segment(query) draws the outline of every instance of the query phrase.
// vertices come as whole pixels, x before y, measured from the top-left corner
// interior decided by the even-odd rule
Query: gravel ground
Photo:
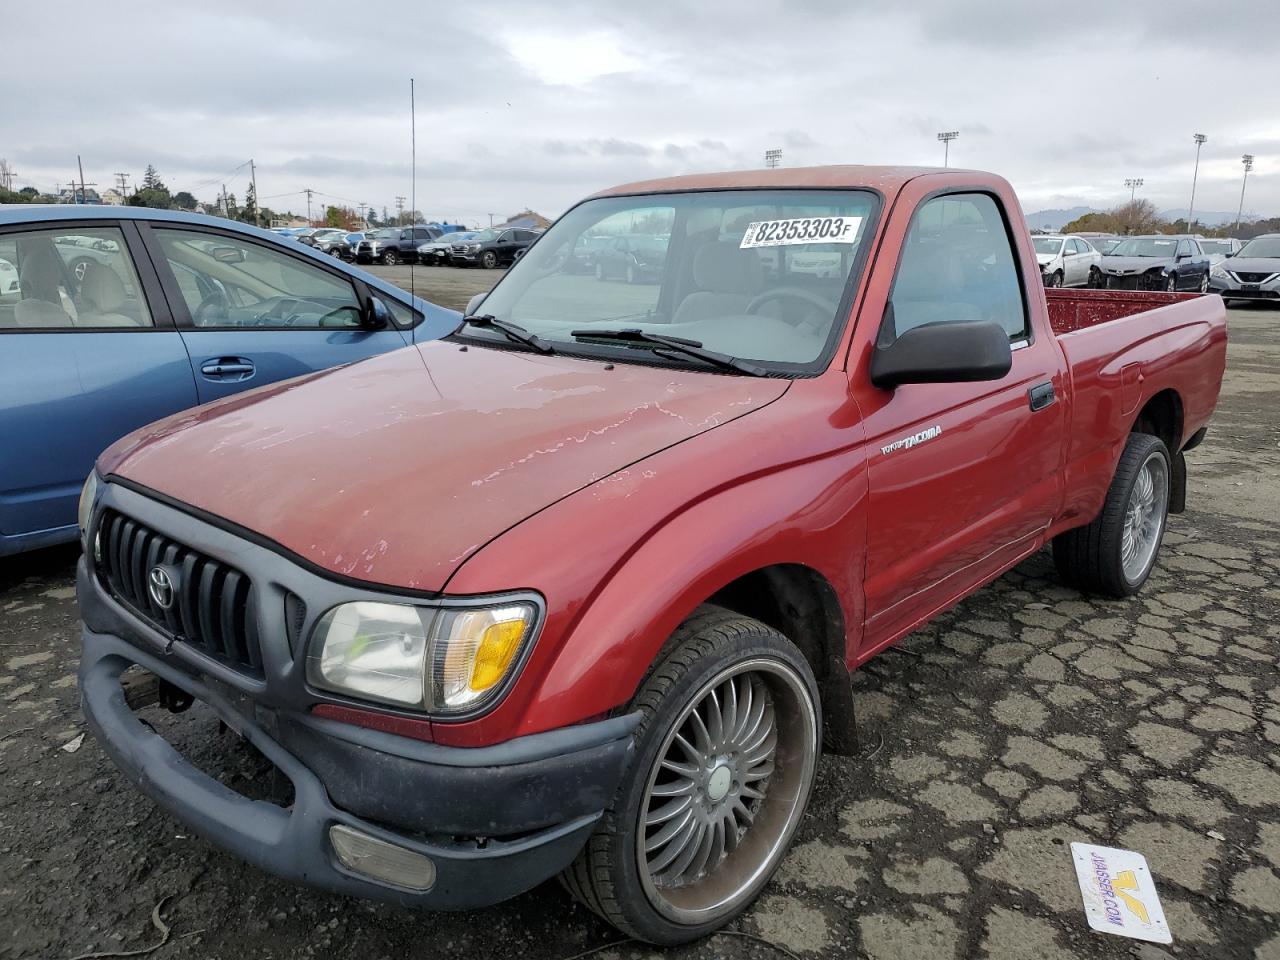
[[[1280,957],[1280,617],[1280,332],[1280,310],[1232,310],[1230,364],[1221,407],[1207,442],[1192,454],[1189,512],[1172,519],[1159,566],[1139,597],[1114,603],[1088,599],[1056,583],[1047,554],[1038,555],[868,667],[857,681],[865,758],[824,758],[815,798],[791,856],[757,905],[733,927],[805,956],[1018,960],[1130,956],[1135,942],[1093,933],[1086,927],[1067,846],[1077,840],[1136,849],[1149,859],[1173,931],[1173,946],[1131,955],[1276,960]],[[83,729],[75,687],[78,629],[72,582],[74,550],[56,550],[0,561],[0,957],[54,957],[145,948],[160,939],[151,912],[161,901],[171,937],[153,958],[492,957],[566,958],[617,938],[552,882],[497,908],[466,914],[415,914],[297,888],[265,876],[193,836],[129,787]],[[198,710],[174,718],[153,709],[147,714],[188,756],[234,785],[256,777],[254,763]],[[420,267],[419,292],[456,306],[498,274]],[[771,947],[745,938],[719,937],[667,955],[693,958],[774,956]],[[657,955],[641,946],[620,944],[598,955],[618,959]]]

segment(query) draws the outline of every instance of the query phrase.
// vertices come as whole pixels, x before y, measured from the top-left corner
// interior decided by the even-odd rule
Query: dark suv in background
[[[376,230],[360,241],[355,251],[355,262],[360,263],[379,262],[388,266],[417,261],[417,248],[420,244],[439,238],[443,233],[438,227],[416,226],[399,228],[387,228]]]
[[[479,232],[468,240],[452,245],[450,252],[450,261],[460,266],[477,265],[490,269],[502,265],[509,265],[538,238],[539,233],[528,229],[506,228],[490,228]]]

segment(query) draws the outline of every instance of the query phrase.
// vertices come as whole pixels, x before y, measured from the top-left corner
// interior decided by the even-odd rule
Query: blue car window
[[[361,322],[361,308],[352,282],[315,265],[258,243],[226,235],[159,227],[155,232],[187,306],[193,326],[200,328],[250,327],[260,329],[356,328]]]
[[[113,227],[77,227],[73,229],[42,229],[0,235],[0,329],[133,329],[154,327],[153,317],[142,294],[135,269],[120,229]]]

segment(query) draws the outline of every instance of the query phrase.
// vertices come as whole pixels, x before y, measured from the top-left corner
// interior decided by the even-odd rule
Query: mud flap
[[[1184,453],[1180,451],[1172,456],[1168,512],[1172,514],[1182,514],[1186,508],[1187,476],[1187,467]]]
[[[826,676],[820,686],[823,723],[823,748],[825,752],[840,756],[857,756],[859,752],[851,676],[845,663],[839,657],[831,657],[828,661]]]

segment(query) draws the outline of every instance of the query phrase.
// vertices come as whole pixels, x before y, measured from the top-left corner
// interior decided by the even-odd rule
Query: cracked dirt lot
[[[866,759],[824,758],[816,795],[793,851],[757,905],[734,926],[806,956],[1019,960],[1129,956],[1134,942],[1087,930],[1067,846],[1077,840],[1136,849],[1151,863],[1180,957],[1280,959],[1280,592],[1280,310],[1232,310],[1230,364],[1221,407],[1207,442],[1192,454],[1189,512],[1172,520],[1159,566],[1142,595],[1119,603],[1087,599],[1057,584],[1047,554],[1036,556],[861,672],[857,686]],[[68,958],[82,952],[138,949],[156,942],[149,914],[162,897],[173,937],[154,958],[493,957],[565,958],[617,938],[551,882],[503,906],[469,914],[419,915],[296,888],[265,876],[191,834],[130,788],[88,736],[74,753],[62,749],[83,734],[74,679],[78,642],[72,583],[73,552],[64,549],[0,562],[0,957]],[[251,760],[217,733],[213,718],[196,710],[175,718],[151,709],[149,716],[190,757],[238,785],[256,774]],[[669,954],[688,958],[771,956],[769,949],[746,939],[718,938]],[[625,944],[598,955],[620,960],[655,955],[646,948]]]

